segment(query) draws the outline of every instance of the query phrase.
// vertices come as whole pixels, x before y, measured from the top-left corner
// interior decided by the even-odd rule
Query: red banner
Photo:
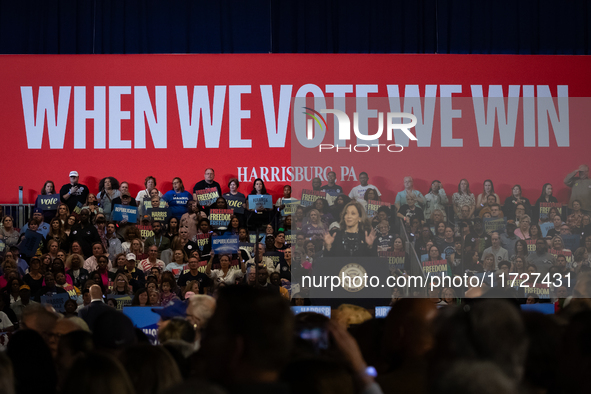
[[[562,183],[564,176],[585,162],[589,139],[585,128],[572,126],[586,124],[586,114],[574,110],[573,98],[591,96],[591,57],[577,56],[395,55],[152,55],[40,56],[3,56],[0,100],[4,161],[0,203],[16,203],[19,185],[24,187],[26,202],[33,202],[46,180],[53,180],[58,188],[67,182],[70,170],[79,171],[81,182],[97,193],[98,181],[107,175],[129,183],[132,196],[142,189],[145,176],[154,175],[162,192],[170,191],[172,177],[180,176],[188,190],[203,177],[204,169],[213,167],[224,192],[231,176],[241,179],[240,192],[249,193],[255,178],[262,178],[275,198],[282,194],[282,188],[298,172],[305,180],[319,174],[324,184],[328,165],[321,159],[291,168],[291,143],[301,145],[291,137],[293,96],[311,94],[327,97],[392,97],[395,91],[402,98],[420,96],[469,98],[501,96],[534,97],[569,97],[570,114],[555,101],[534,108],[548,115],[546,135],[540,127],[545,116],[536,118],[533,140],[518,129],[511,147],[496,133],[489,146],[479,124],[461,120],[451,136],[444,136],[436,117],[428,145],[411,141],[387,176],[372,177],[382,164],[370,160],[352,161],[347,169],[336,167],[337,183],[347,191],[357,184],[360,171],[370,172],[370,182],[380,189],[383,201],[393,202],[397,192],[403,189],[403,175],[413,175],[416,189],[426,193],[433,178],[441,180],[450,197],[461,178],[468,178],[475,196],[481,192],[484,179],[494,179],[496,192],[503,198],[509,195],[512,184],[521,183],[525,196],[534,202],[546,181],[554,184],[554,194],[562,202],[568,201],[568,190]],[[521,104],[516,117],[524,119]],[[494,125],[490,137],[499,129]]]

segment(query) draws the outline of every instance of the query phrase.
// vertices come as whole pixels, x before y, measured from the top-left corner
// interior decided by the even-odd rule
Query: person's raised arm
[[[206,274],[207,275],[211,277],[212,271],[211,269],[213,261],[215,255],[213,249],[212,249],[210,253],[210,258],[207,264],[205,272]]]
[[[580,170],[580,168],[570,173],[566,176],[564,180],[564,184],[569,187],[572,187],[576,179],[579,179],[578,174]]]

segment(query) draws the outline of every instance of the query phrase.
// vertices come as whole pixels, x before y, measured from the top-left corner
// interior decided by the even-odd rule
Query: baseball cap
[[[77,171],[71,171],[69,174],[70,177],[74,176],[76,177],[80,176],[79,175]]]
[[[126,255],[126,259],[129,260],[134,260],[135,262],[136,258],[135,254],[131,253],[129,253]]]
[[[169,305],[163,308],[152,308],[151,311],[159,315],[160,315],[161,319],[166,320],[176,317],[185,317],[186,315],[187,304],[185,302],[178,300],[173,300]]]
[[[19,291],[22,290],[31,290],[30,287],[31,286],[26,285],[22,285],[21,287],[20,285]]]
[[[128,192],[124,192],[120,195],[123,197],[131,197],[130,193]]]
[[[43,210],[42,209],[37,207],[38,208],[34,208],[33,213],[38,213],[43,214]]]

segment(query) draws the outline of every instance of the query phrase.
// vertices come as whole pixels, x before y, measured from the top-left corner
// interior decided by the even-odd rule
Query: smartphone
[[[311,329],[304,329],[300,330],[299,335],[300,338],[309,342],[313,345],[315,349],[327,349],[329,345],[329,338],[328,331],[324,328],[313,328]]]

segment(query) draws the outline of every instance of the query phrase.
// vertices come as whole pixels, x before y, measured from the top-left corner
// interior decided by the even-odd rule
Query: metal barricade
[[[425,278],[420,259],[418,256],[414,247],[414,243],[409,240],[407,232],[403,221],[397,218],[395,224],[395,231],[401,236],[405,243],[405,249],[410,258],[410,272],[407,272],[408,275],[413,276],[420,276]],[[410,281],[405,289],[405,295],[403,296],[407,297],[411,296]],[[420,294],[423,296],[425,294]]]
[[[10,215],[14,220],[14,227],[19,229],[23,227],[31,217],[33,212],[34,206],[33,204],[23,204],[23,187],[19,186],[19,204],[1,204],[3,216]]]
[[[31,217],[33,212],[34,206],[33,204],[0,204],[2,206],[3,214],[4,216],[9,215],[15,220],[14,227],[19,229],[23,227]]]

